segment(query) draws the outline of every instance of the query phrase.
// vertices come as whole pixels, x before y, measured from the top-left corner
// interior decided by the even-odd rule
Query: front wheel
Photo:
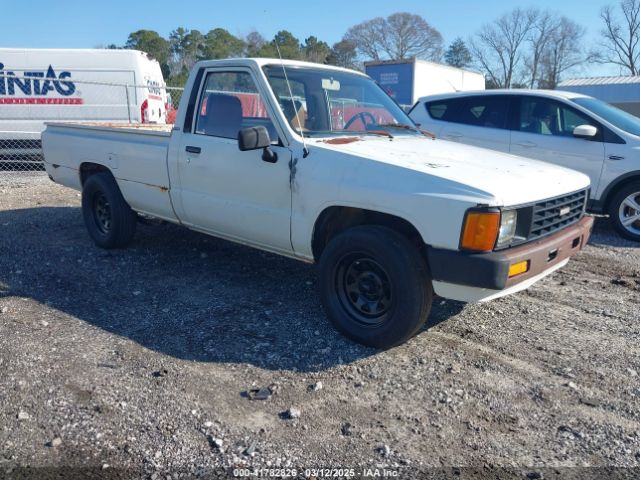
[[[619,190],[614,196],[611,201],[609,211],[610,219],[613,225],[620,235],[628,239],[636,241],[640,241],[640,182],[634,182]]]
[[[326,314],[339,331],[356,342],[378,348],[389,348],[404,342],[415,334],[425,322],[429,314],[433,296],[431,282],[424,259],[416,247],[404,236],[386,227],[365,225],[351,228],[337,235],[326,248],[321,257],[319,266],[321,298]]]

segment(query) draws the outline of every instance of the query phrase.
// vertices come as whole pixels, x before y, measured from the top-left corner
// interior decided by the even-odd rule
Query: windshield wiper
[[[413,131],[434,139],[436,138],[435,134],[431,133],[431,132],[407,125],[403,124],[380,124],[379,127],[388,128],[393,128]]]
[[[388,138],[392,139],[395,137],[390,133],[389,132],[382,130],[367,130],[363,132],[358,132],[367,135],[372,135],[388,137]]]

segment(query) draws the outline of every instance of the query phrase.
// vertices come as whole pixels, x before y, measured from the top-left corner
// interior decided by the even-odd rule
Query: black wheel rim
[[[362,254],[351,254],[342,258],[335,271],[335,284],[341,305],[350,318],[364,326],[378,326],[386,321],[393,304],[393,287],[389,276],[384,268],[375,260],[369,256]]]
[[[112,220],[110,203],[106,197],[102,192],[99,192],[94,195],[93,202],[93,209],[96,225],[101,233],[106,234],[110,233]]]

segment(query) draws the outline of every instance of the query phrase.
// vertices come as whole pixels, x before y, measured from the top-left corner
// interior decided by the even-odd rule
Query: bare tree
[[[540,77],[538,81],[538,87],[543,88],[554,89],[560,81],[562,74],[569,70],[594,60],[594,53],[588,53],[583,45],[583,40],[585,36],[586,32],[585,28],[565,17],[561,17],[558,22],[557,26],[553,31],[547,44],[540,62]]]
[[[480,67],[489,77],[489,83],[498,88],[509,88],[524,76],[521,71],[526,49],[526,42],[536,17],[533,11],[518,8],[509,13],[502,16],[491,24],[484,25],[475,38],[470,41],[471,50]]]
[[[547,50],[550,40],[559,27],[559,22],[553,14],[548,11],[529,10],[529,14],[532,21],[531,28],[527,39],[530,46],[529,54],[526,62],[529,69],[529,80],[528,82],[529,88],[534,88],[538,80],[539,69],[541,61]]]
[[[443,42],[441,34],[419,15],[401,12],[393,14],[386,18],[378,17],[351,27],[347,32],[344,38],[354,44],[361,55],[374,60],[390,59],[397,60],[405,59],[414,57],[432,60],[440,60],[442,53],[442,46]]]
[[[385,18],[379,17],[358,24],[350,28],[345,35],[343,39],[352,43],[360,54],[368,58],[376,61],[380,60],[384,54],[385,22]]]
[[[602,45],[606,51],[601,61],[618,65],[627,70],[632,75],[638,75],[639,71],[640,49],[640,0],[621,0],[618,5],[622,13],[622,21],[618,18],[612,6],[603,7],[600,16],[604,23],[604,28],[601,33],[603,38]]]

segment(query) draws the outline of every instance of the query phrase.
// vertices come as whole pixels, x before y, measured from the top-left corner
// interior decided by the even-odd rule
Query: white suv
[[[640,119],[592,97],[569,92],[534,90],[493,90],[478,92],[463,92],[422,97],[411,110],[409,114],[418,125],[444,139],[483,147],[541,160],[575,169],[588,175],[591,180],[589,210],[598,213],[608,213],[614,226],[622,236],[640,242]],[[514,157],[514,168],[519,158]]]

